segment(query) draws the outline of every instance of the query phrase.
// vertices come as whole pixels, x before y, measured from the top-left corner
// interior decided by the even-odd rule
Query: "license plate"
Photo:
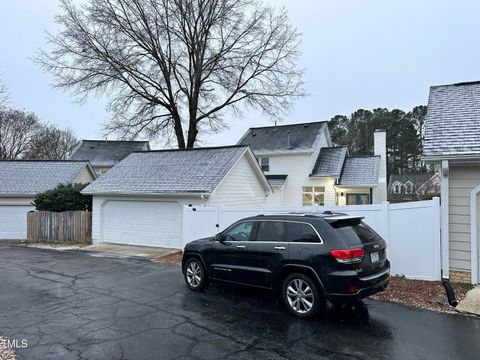
[[[370,254],[371,262],[374,263],[379,261],[379,253],[377,252],[373,252],[371,253]]]

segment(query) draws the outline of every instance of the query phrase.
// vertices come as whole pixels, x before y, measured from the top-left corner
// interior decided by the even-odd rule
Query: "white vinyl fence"
[[[363,216],[366,222],[382,236],[388,243],[387,255],[391,263],[391,273],[395,275],[403,275],[408,278],[427,280],[440,280],[440,207],[438,197],[432,200],[394,204],[382,204],[328,207],[300,207],[296,208],[286,207],[271,208],[267,207],[247,208],[219,207],[183,207],[183,245],[193,240],[214,235],[240,219],[254,215],[296,212],[322,212],[328,210],[342,212],[351,215]]]

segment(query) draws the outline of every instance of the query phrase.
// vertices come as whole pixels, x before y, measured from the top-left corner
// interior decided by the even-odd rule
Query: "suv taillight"
[[[353,248],[355,249],[341,250],[332,250],[330,251],[331,255],[335,258],[337,262],[347,264],[361,262],[365,254],[365,251],[361,248]]]

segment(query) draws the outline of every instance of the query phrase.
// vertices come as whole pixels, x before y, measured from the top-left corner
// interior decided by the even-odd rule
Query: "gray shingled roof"
[[[438,86],[431,86],[426,119],[423,156],[457,155],[480,154],[480,82]]]
[[[267,179],[271,186],[282,186],[285,182],[288,175],[265,175]]]
[[[319,177],[333,177],[337,178],[340,176],[346,155],[347,155],[347,147],[325,147],[320,150],[319,155],[317,159],[311,175]]]
[[[113,166],[130,154],[135,151],[149,150],[150,149],[148,141],[122,141],[100,140],[82,140],[81,143],[71,156],[70,159],[75,160],[89,160],[92,166]]]
[[[364,186],[368,185],[375,186],[378,184],[379,169],[380,161],[380,156],[357,156],[353,157],[346,157],[341,176],[337,185],[346,186]]]
[[[232,147],[202,148],[183,150],[164,150],[133,153],[116,165],[110,170],[84,189],[84,193],[125,193],[129,194],[142,193],[160,194],[191,193],[211,193],[247,148],[243,146],[230,146]]]
[[[255,154],[286,152],[286,151],[297,152],[312,151],[314,147],[321,130],[326,126],[326,122],[311,122],[313,123],[293,124],[289,125],[277,126],[250,128],[237,144],[242,145],[250,145]]]
[[[408,181],[412,182],[413,185],[418,188],[419,187],[428,181],[434,174],[430,174],[394,174],[390,175],[388,186],[388,191],[391,192],[391,189],[394,183],[398,181],[402,184],[404,184]]]
[[[73,182],[87,165],[89,162],[71,161],[48,161],[18,160],[0,160],[0,197],[8,197],[33,196],[40,192],[52,189],[61,183],[69,183]]]

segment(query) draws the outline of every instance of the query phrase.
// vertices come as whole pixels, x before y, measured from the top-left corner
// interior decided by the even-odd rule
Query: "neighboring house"
[[[248,146],[228,146],[226,147],[202,148],[179,150],[163,150],[132,153],[109,171],[83,190],[83,193],[93,195],[92,233],[93,243],[120,243],[124,244],[178,248],[182,248],[182,207],[188,205],[257,207],[265,205],[267,196],[272,190]]]
[[[431,86],[426,119],[424,142],[423,160],[433,164],[435,169],[440,176],[441,188],[442,227],[441,235],[442,245],[442,259],[443,277],[459,281],[477,283],[479,278],[479,246],[478,241],[479,221],[478,217],[480,202],[479,196],[480,188],[480,82],[473,82],[439,86]]]
[[[392,202],[413,201],[422,199],[428,196],[434,196],[440,193],[440,177],[436,174],[393,174],[389,176],[388,191],[388,200]]]
[[[82,140],[70,157],[71,160],[80,160],[89,161],[98,176],[103,174],[134,151],[143,151],[150,150],[150,146],[148,141],[129,141],[95,140]]]
[[[360,204],[380,203],[386,200],[386,140],[384,131],[375,131],[375,147],[374,156],[350,156],[346,147],[333,147],[326,121],[309,123],[255,128],[250,128],[237,144],[244,145],[250,145],[262,169],[273,187],[274,193],[266,199],[269,206],[351,205]]]
[[[27,213],[35,208],[30,204],[37,193],[52,189],[61,183],[89,183],[95,179],[95,175],[94,171],[88,162],[84,161],[52,160],[0,160],[0,239],[25,239],[27,234]]]

